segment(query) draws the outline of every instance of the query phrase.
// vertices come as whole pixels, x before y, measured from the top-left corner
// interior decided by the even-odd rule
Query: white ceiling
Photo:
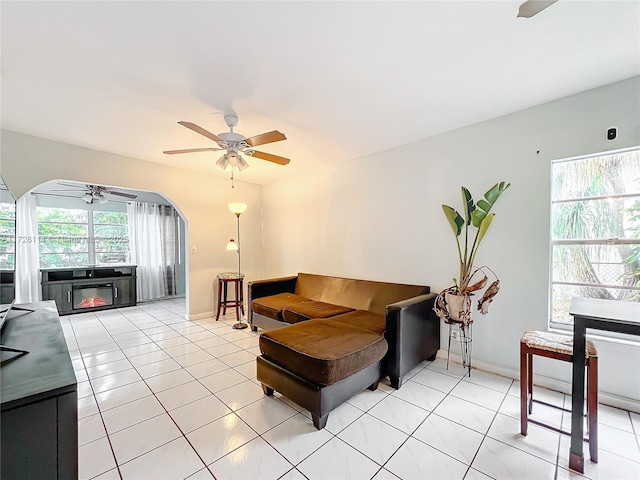
[[[241,119],[236,131],[248,137],[278,128],[289,140],[259,147],[263,151],[291,158],[289,167],[249,158],[250,168],[238,174],[239,179],[260,184],[321,168],[327,162],[339,162],[393,147],[640,74],[640,1],[560,1],[530,20],[515,18],[520,1],[360,2],[1,2],[1,48],[2,128],[151,161],[228,176],[215,165],[219,152],[166,156],[162,150],[215,146],[211,141],[175,123],[180,120],[192,121],[217,134],[227,130],[221,114],[234,110]]]

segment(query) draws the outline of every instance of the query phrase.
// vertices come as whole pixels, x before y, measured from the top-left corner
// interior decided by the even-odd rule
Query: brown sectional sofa
[[[439,348],[440,322],[432,311],[435,294],[429,294],[429,287],[351,279],[301,273],[296,276],[249,282],[249,321],[254,331],[260,328],[267,330],[260,335],[261,356],[257,360],[257,379],[262,382],[265,394],[270,395],[276,390],[310,411],[316,428],[324,428],[330,411],[364,388],[376,389],[380,379],[389,375],[393,388],[400,388],[403,376],[425,358],[434,358]]]

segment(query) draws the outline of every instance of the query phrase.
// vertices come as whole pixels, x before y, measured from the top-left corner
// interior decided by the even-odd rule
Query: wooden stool
[[[216,319],[218,321],[221,309],[224,316],[226,313],[226,309],[235,306],[238,323],[241,323],[240,310],[244,316],[243,299],[243,282],[244,274],[238,275],[238,272],[225,272],[217,275],[218,285],[218,297]],[[228,283],[232,283],[235,289],[235,296],[233,300],[228,300]]]
[[[565,435],[571,435],[568,432],[529,418],[528,415],[532,413],[533,402],[542,404],[568,412],[572,410],[559,407],[537,400],[533,399],[533,354],[572,363],[573,347],[573,342],[570,337],[546,332],[534,331],[527,331],[521,339],[520,372],[521,422],[521,434],[526,436],[528,423],[532,423]],[[591,461],[597,464],[597,416],[598,394],[598,360],[595,342],[586,340],[585,363],[587,370],[587,401],[588,429],[589,435],[588,439]]]

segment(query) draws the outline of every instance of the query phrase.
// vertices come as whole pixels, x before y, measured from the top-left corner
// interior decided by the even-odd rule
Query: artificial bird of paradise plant
[[[474,263],[477,252],[496,214],[490,212],[497,200],[511,184],[503,181],[497,183],[485,193],[483,198],[476,203],[468,189],[463,186],[461,189],[464,208],[463,212],[464,216],[448,205],[441,205],[455,236],[459,257],[459,279],[454,278],[454,285],[442,291],[436,299],[434,306],[435,313],[447,322],[459,323],[462,330],[472,323],[471,312],[471,296],[485,288],[488,282],[487,271],[491,273],[496,279],[485,291],[482,297],[478,300],[477,307],[482,314],[487,314],[489,305],[499,290],[499,280],[493,271],[487,266],[476,267]]]

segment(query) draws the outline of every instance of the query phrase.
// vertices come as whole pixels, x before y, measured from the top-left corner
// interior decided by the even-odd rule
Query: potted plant
[[[484,198],[475,203],[469,190],[463,186],[461,189],[464,208],[463,212],[464,216],[448,205],[442,205],[446,217],[453,231],[456,241],[459,257],[459,279],[454,278],[454,285],[442,291],[435,300],[434,312],[448,323],[459,323],[462,333],[472,323],[471,310],[472,301],[471,296],[479,292],[486,287],[488,280],[487,273],[490,272],[495,277],[495,281],[491,283],[477,303],[477,309],[483,314],[487,313],[489,305],[499,289],[499,280],[493,271],[487,266],[476,267],[474,263],[477,252],[496,214],[490,212],[495,203],[510,184],[503,181],[497,183],[484,194]]]

